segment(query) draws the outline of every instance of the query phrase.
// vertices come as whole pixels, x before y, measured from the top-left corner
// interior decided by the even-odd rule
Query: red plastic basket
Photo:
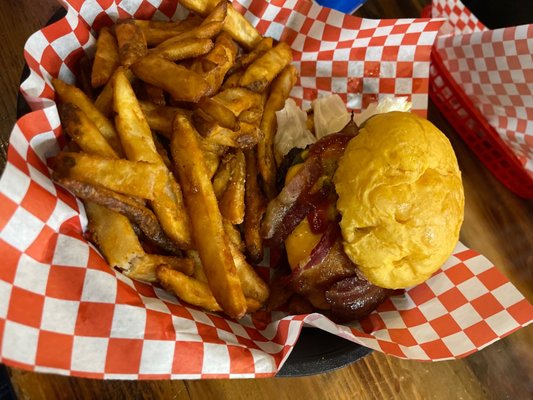
[[[529,199],[533,199],[533,179],[509,147],[505,144],[496,131],[486,120],[463,91],[445,67],[440,55],[434,46],[431,56],[431,65],[429,95],[439,110],[476,155],[491,172],[499,180],[509,189],[519,196]],[[422,11],[422,17],[431,17],[431,4]]]

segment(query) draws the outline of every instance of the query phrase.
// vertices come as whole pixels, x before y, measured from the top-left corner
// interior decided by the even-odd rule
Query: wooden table
[[[356,363],[336,371],[309,377],[222,381],[101,381],[40,374],[13,369],[9,369],[14,389],[21,399],[83,399],[161,398],[188,399],[336,399],[352,398],[447,399],[525,399],[533,396],[533,327],[529,326],[463,360],[434,363],[404,361],[375,352]],[[466,211],[461,240],[493,261],[532,302],[533,294],[533,203],[518,198],[503,187],[480,163],[432,105],[429,118],[448,134],[457,153],[463,175],[466,198]],[[7,139],[16,119],[16,96],[23,64],[23,45],[28,36],[43,25],[58,7],[56,0],[1,0],[0,5],[0,37],[2,41],[2,56],[0,60],[0,113],[1,140],[0,165],[4,165]],[[359,15],[374,17],[416,17],[426,1],[409,0],[369,0]]]

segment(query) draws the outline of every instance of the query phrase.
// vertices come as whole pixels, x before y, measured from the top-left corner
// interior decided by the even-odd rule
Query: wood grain
[[[2,45],[2,55],[0,59],[0,69],[1,73],[0,86],[0,165],[2,170],[5,163],[7,151],[7,140],[16,119],[16,101],[21,74],[24,63],[23,54],[23,47],[26,40],[33,32],[43,26],[58,7],[57,1],[51,0],[40,1],[38,5],[34,0],[1,0],[0,5],[0,38]]]
[[[10,373],[17,396],[21,399],[55,399],[59,400],[86,399],[163,399],[186,400],[190,399],[186,386],[183,381],[105,381],[89,379],[73,378],[55,375],[48,375],[12,369]]]
[[[433,363],[426,363],[401,360],[375,352],[358,362],[333,372],[309,377],[254,380],[210,381],[102,381],[28,372],[12,368],[8,369],[15,389],[20,399],[150,399],[155,398],[184,400],[191,399],[329,399],[525,399],[533,396],[533,327],[527,327],[462,360]],[[468,245],[489,257],[531,301],[533,296],[533,203],[519,198],[508,191],[484,168],[434,107],[430,107],[429,118],[448,135],[457,154],[463,174],[466,197],[465,220],[460,238]],[[0,167],[4,164],[7,139],[15,121],[16,97],[23,61],[23,44],[29,35],[45,23],[58,6],[55,0],[1,0],[0,5],[0,38],[2,42],[0,85]],[[369,17],[416,17],[426,1],[409,0],[370,0],[357,14]]]

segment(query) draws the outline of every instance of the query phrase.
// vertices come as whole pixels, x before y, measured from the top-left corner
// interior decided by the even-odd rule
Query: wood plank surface
[[[433,363],[416,362],[397,359],[375,352],[360,361],[336,371],[308,377],[252,380],[184,381],[103,381],[35,373],[9,368],[9,374],[18,397],[22,399],[235,399],[386,399],[525,399],[533,397],[533,328],[529,326],[462,360]],[[432,105],[428,117],[450,137],[458,157],[463,175],[466,198],[465,220],[461,235],[461,240],[493,261],[531,301],[533,296],[533,203],[519,198],[508,191],[485,169]],[[16,117],[16,97],[23,64],[23,45],[26,39],[49,19],[58,7],[56,0],[1,0],[0,5],[0,38],[2,42],[2,55],[0,59],[0,166],[4,165],[8,138]],[[416,17],[426,1],[409,0],[370,0],[357,14],[372,17]]]
[[[7,140],[16,120],[16,102],[21,74],[24,63],[23,54],[24,43],[31,34],[44,25],[58,7],[57,1],[53,0],[40,1],[38,7],[34,0],[1,0],[0,5],[0,37],[2,50],[0,60],[0,146],[0,164],[2,171],[6,161],[7,147]]]

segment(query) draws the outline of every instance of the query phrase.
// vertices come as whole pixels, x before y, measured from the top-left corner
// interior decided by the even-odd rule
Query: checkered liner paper
[[[439,33],[436,43],[436,48],[441,57],[446,68],[465,93],[520,161],[533,179],[533,24],[493,30],[487,28],[458,0],[434,0],[432,10],[432,17],[444,17],[447,21]]]
[[[75,63],[85,51],[91,51],[94,44],[93,30],[121,17],[166,19],[186,14],[173,1],[70,1],[66,18],[32,35],[25,48],[25,56],[32,73],[21,88],[34,111],[20,119],[12,132],[6,169],[0,182],[0,244],[2,259],[0,270],[0,360],[6,364],[30,370],[97,378],[146,379],[250,378],[273,376],[288,357],[304,325],[321,329],[392,356],[420,360],[443,360],[467,356],[533,321],[533,307],[486,258],[459,244],[446,264],[427,282],[388,299],[376,312],[350,326],[338,326],[320,314],[289,316],[279,312],[260,312],[236,321],[186,305],[159,287],[134,281],[109,268],[96,249],[86,242],[82,233],[87,221],[81,202],[51,181],[46,159],[58,152],[64,141],[50,83],[52,75],[73,80]],[[236,1],[232,4],[263,33],[288,42],[294,50],[294,60],[302,76],[291,95],[307,104],[318,95],[338,92],[351,108],[358,110],[382,94],[410,95],[416,112],[424,115],[427,99],[430,50],[441,21],[429,20],[366,20],[350,17],[306,1]]]

